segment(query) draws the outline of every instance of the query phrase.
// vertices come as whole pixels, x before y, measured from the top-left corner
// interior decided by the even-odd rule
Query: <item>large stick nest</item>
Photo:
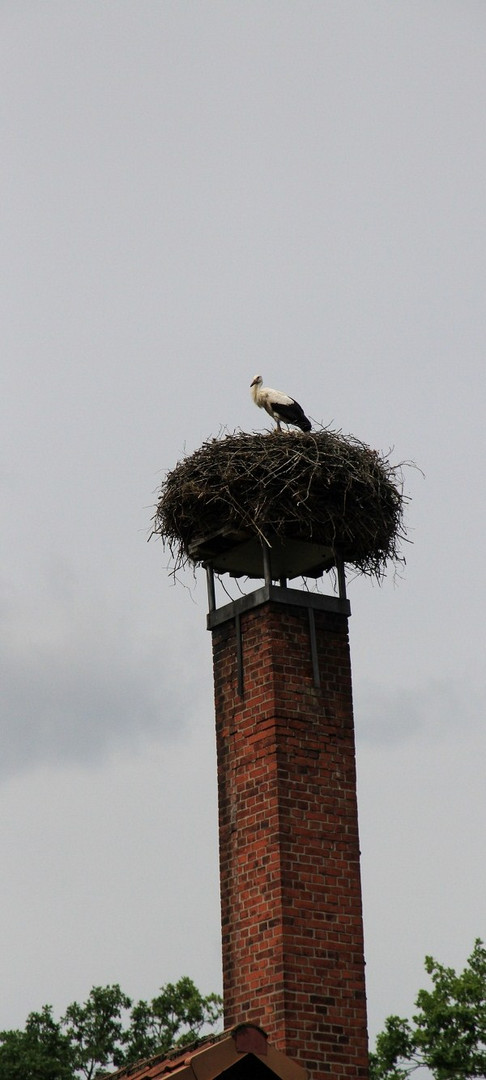
[[[382,579],[387,562],[404,562],[398,547],[405,536],[403,521],[404,502],[401,467],[391,465],[388,460],[354,438],[326,429],[310,433],[232,434],[205,442],[200,449],[177,464],[162,483],[153,523],[153,533],[160,535],[170,551],[176,570],[187,563],[197,561],[190,552],[197,538],[231,528],[246,536],[264,538],[270,545],[273,537],[314,542],[333,549],[360,573]]]

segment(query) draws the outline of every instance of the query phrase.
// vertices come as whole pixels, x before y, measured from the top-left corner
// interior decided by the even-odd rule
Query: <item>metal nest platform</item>
[[[189,552],[192,561],[211,567],[217,574],[227,574],[236,578],[243,577],[270,580],[292,579],[303,576],[318,578],[337,564],[338,560],[334,551],[326,545],[274,536],[270,540],[258,538],[242,531],[237,531],[228,526],[209,536],[196,538],[190,545]]]
[[[352,613],[346,596],[345,565],[338,553],[327,547],[303,541],[285,540],[275,536],[271,544],[264,538],[259,539],[246,537],[229,529],[222,529],[215,534],[195,541],[191,556],[194,561],[206,567],[208,602],[207,628],[211,631],[229,621],[235,621],[237,689],[240,698],[244,697],[244,677],[241,616],[268,603],[307,610],[311,661],[315,688],[320,686],[320,678],[315,619],[315,612],[324,611],[330,614],[348,617]],[[215,574],[264,580],[255,590],[217,608],[216,599]],[[339,595],[328,595],[304,589],[288,588],[287,581],[294,578],[318,578],[335,566]]]
[[[346,615],[350,615],[350,607],[346,595],[345,569],[344,562],[337,552],[323,545],[274,537],[271,544],[264,538],[249,537],[228,528],[194,542],[191,558],[206,568],[209,612],[208,617],[208,628],[212,629],[222,622],[235,617],[269,600],[307,608],[323,609]],[[263,579],[263,584],[253,592],[242,596],[218,609],[216,603],[215,574],[220,575],[228,574],[234,578]],[[295,578],[318,578],[332,568],[336,569],[339,595],[324,595],[302,589],[289,589],[286,582]]]

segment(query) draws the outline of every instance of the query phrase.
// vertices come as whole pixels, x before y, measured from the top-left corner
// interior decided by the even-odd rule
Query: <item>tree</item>
[[[44,1006],[40,1013],[34,1012],[29,1015],[24,1031],[15,1030],[0,1032],[0,1080],[72,1080],[74,1075],[73,1068],[74,1061],[70,1039],[62,1030],[60,1024],[53,1019],[51,1006]]]
[[[100,1072],[100,1067],[106,1069],[107,1065],[120,1066],[126,1062],[124,1047],[128,1037],[123,1028],[122,1011],[129,1009],[132,1004],[131,999],[116,984],[108,987],[93,987],[86,1002],[82,1006],[75,1002],[69,1006],[61,1022],[72,1047],[74,1062],[74,1070],[90,1080]]]
[[[23,1031],[0,1031],[0,1080],[94,1080],[112,1070],[158,1052],[164,1052],[174,1045],[182,1045],[194,1039],[205,1026],[214,1027],[222,1014],[222,999],[214,993],[204,997],[189,977],[183,977],[175,984],[167,983],[151,1002],[139,1001],[136,1005],[116,984],[104,987],[93,987],[84,1004],[72,1003],[58,1023],[52,1016],[52,1006],[45,1006],[40,1013],[30,1013]]]
[[[425,960],[425,969],[432,979],[433,989],[419,991],[416,1001],[418,1011],[410,1021],[391,1015],[386,1021],[384,1030],[377,1038],[375,1051],[370,1058],[370,1080],[404,1080],[415,1069],[426,1066],[437,1080],[467,1080],[486,1076],[486,950],[481,940],[476,939],[473,951],[463,972],[458,974],[451,968],[445,967],[428,955]]]
[[[132,1008],[126,1055],[127,1061],[133,1061],[145,1056],[149,1056],[159,1050],[163,1052],[176,1045],[184,1045],[194,1040],[205,1026],[214,1027],[222,1014],[222,1001],[219,995],[213,994],[203,997],[190,978],[182,977],[177,984],[168,983],[150,1003],[140,1001]]]

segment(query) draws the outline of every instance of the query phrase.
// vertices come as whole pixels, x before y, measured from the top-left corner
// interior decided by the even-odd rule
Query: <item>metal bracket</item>
[[[338,582],[338,591],[340,599],[346,600],[346,588],[345,565],[342,556],[337,552],[335,556]]]
[[[237,664],[237,688],[240,698],[243,698],[244,694],[244,683],[243,662],[242,645],[241,622],[241,617],[239,613],[235,613],[236,654]]]
[[[211,614],[216,608],[215,589],[214,572],[213,567],[206,563],[206,575],[208,598],[208,609]]]
[[[309,607],[308,610],[309,625],[311,654],[314,682],[315,687],[319,688],[321,684],[320,679],[317,644],[314,609],[315,608]]]

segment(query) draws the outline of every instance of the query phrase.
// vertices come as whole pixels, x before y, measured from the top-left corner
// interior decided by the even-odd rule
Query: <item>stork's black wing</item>
[[[302,431],[307,432],[311,430],[311,423],[306,416],[298,402],[293,401],[289,404],[285,404],[272,402],[272,408],[278,419],[286,423],[299,427]]]

